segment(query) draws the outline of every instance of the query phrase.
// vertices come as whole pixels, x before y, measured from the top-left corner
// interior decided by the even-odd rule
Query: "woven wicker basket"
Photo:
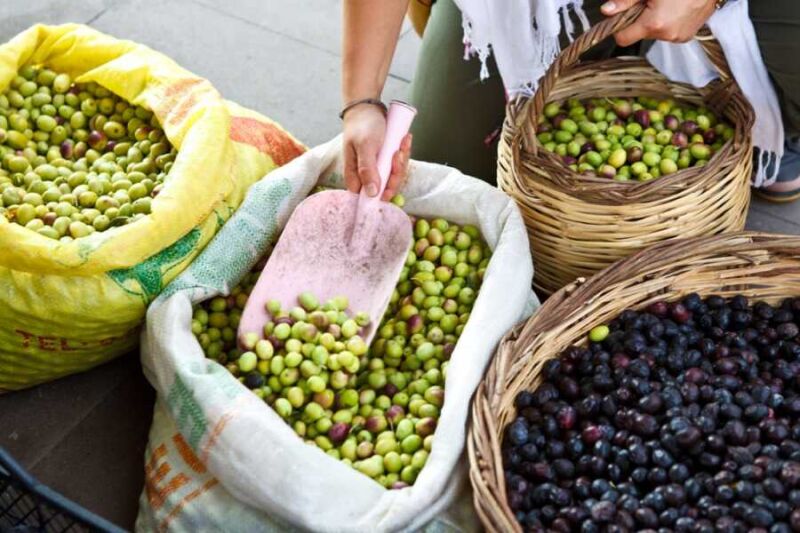
[[[549,294],[579,277],[591,275],[616,261],[657,242],[672,238],[710,235],[743,230],[750,199],[749,181],[752,167],[750,130],[754,119],[752,109],[733,80],[721,49],[716,41],[705,36],[699,39],[721,78],[701,89],[669,81],[642,58],[621,58],[578,64],[580,55],[605,38],[632,23],[642,9],[642,5],[593,26],[564,50],[543,78],[534,98],[514,101],[508,107],[498,155],[498,185],[518,202],[527,226],[535,265],[534,287]],[[543,149],[536,138],[537,119],[547,103],[572,98],[618,97],[643,96],[674,99],[698,106],[703,104],[735,126],[735,134],[704,167],[691,168],[648,182],[622,182],[578,174],[564,165],[560,157]]]
[[[527,323],[521,324],[501,341],[492,363],[474,398],[467,444],[476,509],[486,530],[502,532],[522,531],[507,503],[501,448],[504,427],[516,416],[514,400],[519,392],[537,387],[543,364],[571,345],[584,342],[589,329],[612,319],[628,308],[642,308],[657,300],[674,300],[690,292],[727,296],[738,294],[774,303],[787,296],[800,296],[800,237],[747,233],[736,233],[722,236],[696,238],[658,244],[616,264],[588,280],[573,283],[554,294]]]

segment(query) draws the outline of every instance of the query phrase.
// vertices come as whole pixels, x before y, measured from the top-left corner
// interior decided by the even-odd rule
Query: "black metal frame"
[[[81,507],[50,488],[40,483],[21,467],[4,448],[0,445],[0,532],[27,533],[97,532],[110,533],[120,533],[124,530]]]

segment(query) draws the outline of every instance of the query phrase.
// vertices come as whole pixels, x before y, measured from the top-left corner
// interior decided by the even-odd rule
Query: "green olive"
[[[442,219],[428,220],[418,219],[413,230],[417,238],[382,322],[377,328],[376,340],[370,348],[360,336],[361,328],[369,327],[370,317],[364,313],[348,313],[349,301],[337,297],[321,305],[311,292],[298,295],[299,307],[285,311],[277,301],[268,301],[266,307],[272,319],[263,329],[267,339],[243,338],[243,346],[256,356],[255,367],[226,364],[226,368],[278,413],[300,437],[389,487],[404,477],[411,484],[425,464],[444,397],[443,387],[449,355],[470,314],[480,282],[479,273],[488,266],[490,252],[474,226],[460,228]],[[232,290],[231,298],[216,298],[197,307],[190,325],[207,357],[218,362],[237,361],[243,357],[229,323],[235,322],[258,275],[252,275]],[[87,210],[94,226],[103,220],[100,207],[115,211],[99,197],[95,211]],[[124,193],[136,197],[134,185],[150,179],[139,176]],[[109,182],[126,182],[125,175],[110,174]],[[71,192],[79,196],[89,190],[78,185]]]

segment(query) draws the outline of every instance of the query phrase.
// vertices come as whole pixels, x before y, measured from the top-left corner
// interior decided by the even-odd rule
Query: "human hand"
[[[377,166],[377,157],[384,139],[387,119],[378,107],[370,105],[361,105],[353,108],[346,113],[344,120],[344,129],[343,142],[345,183],[348,190],[357,194],[364,187],[368,196],[376,196],[380,187],[380,178]],[[382,200],[390,200],[402,186],[407,178],[412,140],[410,133],[402,141],[399,150],[393,155],[391,173],[386,188],[382,196]]]
[[[621,46],[629,46],[643,39],[649,39],[680,43],[690,41],[716,10],[716,0],[647,0],[645,9],[635,22],[625,29],[618,32],[615,36],[616,42]],[[640,2],[640,0],[610,0],[602,5],[601,10],[604,15],[611,16],[627,10]]]

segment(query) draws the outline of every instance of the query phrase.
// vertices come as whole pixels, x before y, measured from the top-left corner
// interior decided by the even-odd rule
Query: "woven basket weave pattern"
[[[518,326],[502,340],[484,379],[477,390],[473,403],[467,444],[476,509],[486,530],[499,532],[522,531],[507,504],[501,449],[504,428],[516,415],[514,400],[519,392],[533,389],[541,382],[540,373],[544,363],[574,344],[585,343],[586,335],[596,325],[608,322],[626,309],[640,309],[657,300],[675,300],[691,292],[729,296],[743,294],[751,298],[776,303],[787,296],[800,297],[800,237],[745,233],[738,233],[721,236],[697,238],[659,244],[617,263],[591,279],[570,284],[550,297],[529,321]]]
[[[622,58],[579,64],[578,57],[597,42],[633,21],[641,7],[596,25],[565,49],[542,80],[538,91],[532,99],[518,100],[509,104],[498,153],[498,185],[516,200],[526,221],[535,265],[535,287],[549,294],[579,277],[590,275],[625,257],[650,245],[670,238],[712,235],[743,229],[750,200],[750,178],[752,167],[750,130],[754,119],[752,109],[731,77],[721,49],[716,41],[703,36],[701,43],[721,78],[701,89],[670,81],[641,58]],[[734,138],[723,146],[705,166],[687,169],[649,182],[622,182],[579,174],[566,167],[558,156],[542,149],[535,137],[538,117],[547,103],[571,98],[628,97],[633,96],[670,98],[697,106],[707,106],[735,127]]]

